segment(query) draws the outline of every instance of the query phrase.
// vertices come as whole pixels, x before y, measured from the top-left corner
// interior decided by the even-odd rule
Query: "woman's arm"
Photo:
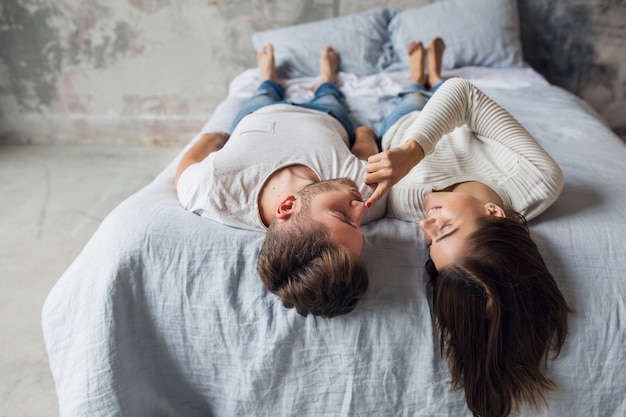
[[[457,78],[446,81],[429,101],[422,112],[409,128],[405,138],[417,140],[424,149],[427,155],[432,152],[442,136],[453,131],[458,126],[465,125],[473,134],[467,136],[454,134],[447,136],[452,140],[465,140],[495,143],[507,149],[512,155],[516,155],[518,161],[516,165],[519,169],[507,181],[511,188],[507,191],[512,199],[523,206],[516,208],[529,219],[535,217],[552,204],[558,197],[564,185],[564,174],[557,163],[522,125],[518,120],[469,81]],[[492,162],[496,165],[503,162],[499,159]],[[493,149],[493,144],[488,147]]]
[[[451,132],[457,127],[465,125],[474,133],[477,139],[486,138],[506,146],[522,157],[536,161],[540,167],[548,158],[553,164],[552,159],[523,126],[507,111],[470,82],[460,78],[454,78],[445,82],[427,103],[419,116],[406,131],[403,139],[417,141],[422,147],[426,155],[433,152],[438,141],[445,135]]]
[[[541,172],[546,181],[558,186],[563,183],[563,174],[558,165],[513,116],[467,80],[454,78],[445,82],[432,97],[404,135],[404,145],[396,149],[401,149],[408,143],[414,142],[420,146],[423,155],[413,166],[417,164],[425,156],[433,152],[438,141],[459,126],[465,125],[474,132],[475,139],[487,138],[505,146],[527,160]],[[392,166],[398,163],[382,153],[372,157],[372,164],[366,168],[365,182],[384,183],[380,196],[409,172],[411,168],[393,171],[389,169],[385,171],[381,161]],[[401,154],[396,158],[407,165],[411,157]]]
[[[374,191],[366,203],[366,207],[369,207],[378,201],[387,191],[410,171],[415,166],[424,158],[424,153],[421,146],[415,141],[409,140],[400,146],[389,150],[383,151],[368,158],[368,163],[365,170],[364,180]]]

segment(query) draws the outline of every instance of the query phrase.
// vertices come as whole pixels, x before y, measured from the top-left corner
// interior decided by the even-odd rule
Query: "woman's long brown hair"
[[[510,218],[487,217],[479,219],[479,228],[468,239],[465,255],[452,266],[438,271],[430,258],[425,267],[430,277],[429,286],[433,300],[433,311],[439,334],[442,353],[447,357],[450,369],[452,389],[463,388],[468,407],[476,417],[506,416],[523,403],[536,410],[546,403],[544,390],[558,388],[543,372],[551,348],[557,357],[567,335],[567,316],[570,310],[530,236],[524,221],[519,222]]]

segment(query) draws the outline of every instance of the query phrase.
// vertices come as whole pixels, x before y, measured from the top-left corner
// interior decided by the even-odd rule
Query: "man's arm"
[[[355,131],[355,141],[350,151],[361,160],[366,161],[369,157],[378,153],[378,146],[376,142],[376,134],[370,127],[364,126],[360,126]]]
[[[229,134],[224,132],[210,132],[202,135],[198,140],[183,156],[178,166],[176,173],[176,184],[183,172],[191,165],[202,161],[211,153],[216,151],[222,148],[229,138]]]

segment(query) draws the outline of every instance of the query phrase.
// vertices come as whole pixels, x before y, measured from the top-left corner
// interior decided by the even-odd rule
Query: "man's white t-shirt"
[[[360,160],[348,149],[349,139],[345,130],[338,120],[326,113],[287,104],[274,104],[260,109],[243,118],[238,124],[225,145],[221,150],[212,153],[200,163],[193,164],[184,171],[177,184],[178,198],[185,208],[202,216],[227,225],[250,230],[267,230],[260,216],[258,202],[261,189],[271,174],[280,169],[290,165],[298,164],[306,166],[313,170],[321,180],[348,178],[354,181],[365,200],[371,193],[371,189],[362,181],[366,162]],[[383,217],[385,213],[385,198],[366,210],[363,223]]]

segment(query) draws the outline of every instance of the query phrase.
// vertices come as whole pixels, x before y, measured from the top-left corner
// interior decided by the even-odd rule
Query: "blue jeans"
[[[379,138],[381,138],[387,130],[401,118],[407,114],[416,111],[421,111],[429,99],[443,83],[443,80],[439,80],[430,90],[428,90],[420,84],[416,82],[412,83],[403,91],[399,93],[400,101],[387,117],[384,119],[379,132]],[[415,93],[419,91],[419,95]]]
[[[294,103],[288,100],[284,100],[285,90],[283,86],[274,81],[266,80],[260,85],[255,93],[241,109],[236,116],[231,127],[231,132],[233,131],[242,118],[263,107],[274,104],[283,103],[320,111],[327,113],[334,117],[340,122],[347,132],[351,146],[354,141],[354,127],[348,115],[348,111],[343,102],[344,97],[340,90],[333,84],[328,82],[322,83],[316,90],[313,99],[308,103]]]

